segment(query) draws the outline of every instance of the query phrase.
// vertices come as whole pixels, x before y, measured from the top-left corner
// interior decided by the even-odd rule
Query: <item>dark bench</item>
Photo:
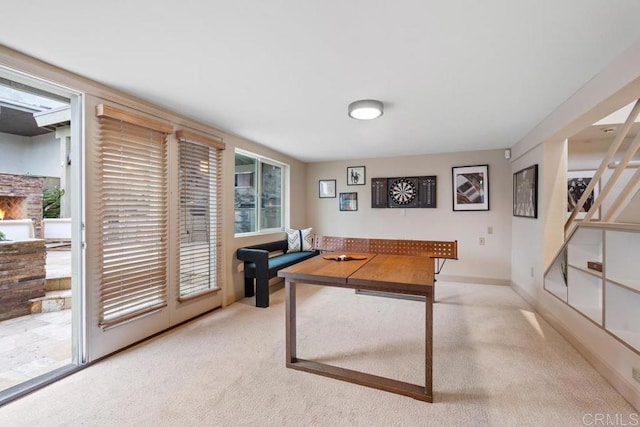
[[[287,252],[288,246],[287,239],[283,240],[240,248],[236,251],[236,257],[244,263],[245,298],[254,296],[254,278],[255,280],[255,285],[256,307],[269,307],[269,279],[276,277],[279,270],[314,256],[318,255],[318,251]]]

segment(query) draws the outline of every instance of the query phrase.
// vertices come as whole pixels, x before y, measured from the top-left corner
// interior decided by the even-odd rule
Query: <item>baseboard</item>
[[[622,376],[605,361],[593,352],[586,346],[568,329],[550,313],[544,310],[541,310],[537,302],[527,291],[511,282],[512,289],[528,303],[532,306],[535,311],[542,317],[559,333],[591,364],[597,372],[599,372],[614,388],[619,393],[637,410],[640,410],[640,393],[627,379]]]
[[[472,277],[464,276],[450,275],[438,274],[436,276],[436,280],[456,282],[465,283],[471,283],[493,285],[510,286],[511,284],[510,280],[506,279],[485,278],[479,277]]]

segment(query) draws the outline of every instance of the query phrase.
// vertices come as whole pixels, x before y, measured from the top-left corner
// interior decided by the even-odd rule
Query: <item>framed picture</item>
[[[479,165],[475,166],[452,167],[452,187],[453,211],[484,211],[489,210],[489,188],[488,165]]]
[[[336,179],[332,180],[319,180],[319,198],[336,198]]]
[[[357,192],[349,192],[347,193],[340,193],[339,198],[339,205],[340,211],[357,211]]]
[[[532,218],[537,218],[537,184],[538,166],[537,164],[521,170],[513,174],[513,216]]]
[[[365,174],[365,166],[358,166],[356,167],[347,167],[347,185],[366,185]]]
[[[567,178],[568,200],[568,215],[571,214],[593,178],[595,174],[595,170],[582,170],[580,171],[567,171]],[[582,208],[577,214],[576,219],[583,219],[588,211],[590,210],[599,194],[600,186],[600,182],[598,182],[589,196]],[[599,207],[591,219],[597,220],[600,219],[600,210]]]

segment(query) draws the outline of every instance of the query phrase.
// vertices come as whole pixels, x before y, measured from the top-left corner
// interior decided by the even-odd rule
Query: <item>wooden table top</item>
[[[348,285],[361,287],[365,289],[400,291],[407,293],[424,294],[428,291],[424,288],[433,286],[434,270],[433,259],[426,256],[418,256],[352,253],[346,255],[367,256],[365,260],[356,260],[342,261],[328,260],[321,256],[317,256],[286,268],[279,272],[278,276],[289,280],[333,284]]]
[[[324,259],[322,255],[311,258],[295,264],[279,271],[278,276],[286,279],[299,281],[304,280],[312,280],[316,282],[338,283],[347,284],[347,278],[361,267],[372,259],[376,257],[376,254],[350,253],[343,254],[367,257],[362,260],[339,261]],[[330,253],[333,254],[341,255],[344,253]]]
[[[379,290],[383,287],[389,286],[391,291],[421,294],[423,295],[433,287],[434,279],[434,263],[432,258],[428,256],[418,256],[398,255],[378,254],[372,260],[353,273],[348,279],[349,283],[363,289],[370,287]]]

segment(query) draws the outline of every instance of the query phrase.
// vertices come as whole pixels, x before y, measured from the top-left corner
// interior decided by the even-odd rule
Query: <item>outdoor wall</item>
[[[61,171],[59,158],[60,154],[59,142],[55,137],[55,133],[49,133],[32,137],[26,137],[0,133],[0,147],[2,147],[2,156],[0,156],[0,172],[9,174],[43,176],[48,177],[60,177]]]
[[[429,240],[458,240],[459,260],[447,262],[441,276],[461,280],[500,284],[508,284],[511,275],[510,258],[511,249],[512,179],[510,164],[504,157],[504,150],[479,151],[387,158],[312,163],[307,166],[306,200],[308,221],[305,225],[313,228],[319,234],[341,236]],[[371,208],[371,178],[409,177],[425,175],[437,175],[437,208],[411,208],[405,209]],[[452,167],[489,164],[489,211],[452,211],[453,192],[452,187]],[[339,211],[338,198],[318,198],[318,182],[322,179],[337,179],[337,192],[358,192],[358,211]],[[359,186],[347,186],[347,170],[348,166],[366,166],[366,184]],[[481,237],[485,239],[485,245],[481,246],[479,242]],[[488,233],[489,226],[493,228],[493,234]]]
[[[16,174],[20,175],[24,174],[24,166],[23,162],[24,156],[25,146],[29,138],[21,136],[13,135],[4,133],[0,133],[0,147],[2,147],[3,153],[0,157],[0,172],[10,174]]]
[[[29,148],[26,152],[24,162],[29,174],[50,177],[61,177],[63,170],[61,166],[60,151],[60,140],[56,138],[54,132],[36,136],[30,138]]]

